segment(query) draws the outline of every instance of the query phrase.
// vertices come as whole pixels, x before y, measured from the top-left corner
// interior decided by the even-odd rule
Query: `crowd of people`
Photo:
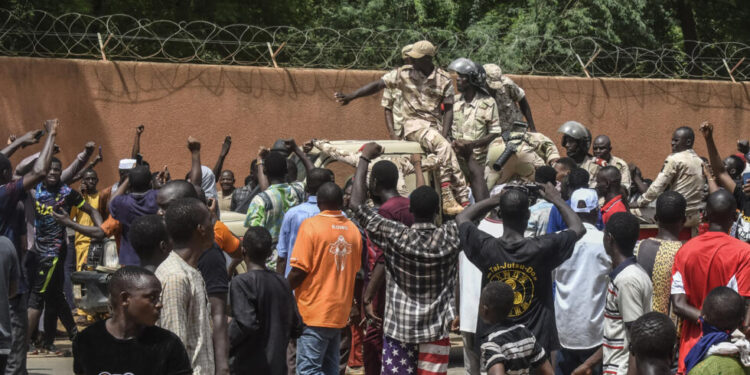
[[[0,153],[0,366],[6,374],[26,374],[27,354],[67,355],[55,345],[58,318],[72,342],[73,370],[76,374],[357,374],[378,375],[447,374],[453,331],[463,340],[463,363],[466,374],[694,374],[750,374],[750,165],[750,147],[745,140],[723,160],[714,142],[711,123],[676,128],[671,140],[671,152],[655,179],[645,179],[639,168],[613,155],[613,140],[571,120],[558,129],[566,157],[549,137],[536,130],[525,92],[492,63],[483,66],[463,57],[452,62],[445,71],[432,63],[437,49],[426,40],[402,48],[403,65],[351,93],[334,93],[340,105],[382,91],[385,124],[392,139],[419,143],[422,151],[413,155],[391,153],[377,142],[365,142],[356,153],[337,148],[336,143],[316,138],[302,145],[289,138],[259,150],[242,187],[236,187],[235,172],[222,168],[233,141],[227,136],[213,169],[201,163],[201,142],[189,136],[190,169],[184,179],[172,178],[167,166],[154,171],[139,150],[145,126],[136,127],[132,155],[119,161],[119,181],[101,190],[96,168],[103,158],[91,141],[67,168],[55,157],[57,132],[66,131],[57,120],[47,120],[42,129],[11,137]],[[109,313],[102,317],[75,307],[71,273],[98,269],[105,244],[117,246],[118,265],[107,282]],[[315,150],[357,168],[349,179],[314,163]],[[42,150],[12,166],[9,158],[16,150],[42,143]],[[221,218],[243,214],[245,233],[237,237]],[[703,159],[693,149],[696,131],[704,138],[709,155]]]

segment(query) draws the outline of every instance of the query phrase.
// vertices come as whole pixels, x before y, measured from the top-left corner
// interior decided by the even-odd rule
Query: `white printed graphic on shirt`
[[[335,256],[336,270],[340,272],[345,269],[345,264],[346,256],[352,252],[352,245],[345,240],[344,236],[340,235],[336,242],[332,243],[329,247],[329,252]]]

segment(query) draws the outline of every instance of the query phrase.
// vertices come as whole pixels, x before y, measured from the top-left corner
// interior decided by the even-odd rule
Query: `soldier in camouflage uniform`
[[[341,104],[345,104],[355,98],[373,94],[385,88],[401,90],[402,102],[401,108],[404,118],[404,139],[417,142],[429,153],[435,153],[440,161],[441,175],[441,187],[444,213],[451,215],[459,214],[469,202],[470,191],[450,142],[447,139],[453,119],[454,92],[450,74],[434,65],[432,59],[435,54],[435,47],[428,41],[421,41],[413,44],[412,48],[407,54],[412,60],[412,64],[398,68],[395,75],[387,74],[380,80],[367,85],[351,94],[335,93],[335,97]]]
[[[687,127],[681,127],[674,132],[672,138],[672,154],[667,157],[661,171],[645,193],[635,202],[633,211],[635,215],[642,216],[640,209],[645,207],[662,193],[667,190],[675,191],[681,194],[687,201],[686,215],[687,219],[685,226],[690,227],[698,226],[700,219],[699,212],[703,205],[703,201],[705,196],[703,187],[706,182],[703,166],[703,161],[693,149],[694,137],[694,131]],[[650,221],[648,217],[643,220]]]
[[[374,165],[381,160],[387,160],[393,162],[396,166],[399,173],[398,178],[397,187],[398,193],[404,197],[408,197],[410,193],[405,182],[405,177],[415,173],[415,168],[410,157],[406,156],[388,155],[383,155],[369,162],[369,168],[367,178],[367,182],[369,187],[369,173]],[[357,166],[361,152],[352,153],[342,150],[337,149],[336,147],[326,140],[312,140],[312,145],[323,153],[337,160],[353,167]],[[439,167],[439,162],[435,154],[429,154],[421,159],[421,168],[423,172],[437,170]]]
[[[457,88],[460,94],[456,95],[453,114],[454,114],[453,123],[451,129],[451,134],[455,147],[468,147],[473,149],[473,157],[481,165],[486,164],[488,144],[499,135],[501,131],[496,101],[489,96],[485,88],[485,75],[482,67],[472,61],[464,58],[455,59],[450,65],[448,69],[457,73]],[[462,169],[466,175],[468,171],[466,161],[462,161]]]
[[[526,128],[519,123],[511,128],[507,133],[508,142],[502,137],[495,138],[490,145],[485,169],[488,188],[492,189],[496,185],[511,182],[533,182],[536,168],[546,165],[553,166],[560,157],[559,152],[553,141],[541,133],[526,131]],[[517,149],[500,171],[495,171],[492,167],[506,148],[508,143],[512,143],[517,145]]]
[[[404,118],[401,111],[402,101],[401,91],[397,89],[393,89],[385,88],[382,95],[381,104],[384,109],[386,125],[391,139],[396,140],[403,139],[403,124]],[[406,53],[413,47],[410,44],[402,48],[402,52],[401,56],[405,65],[411,65],[411,60]],[[388,73],[394,75],[398,72],[396,68]]]
[[[502,74],[501,68],[495,64],[485,64],[483,67],[487,75],[487,84],[490,96],[494,97],[497,103],[500,122],[503,131],[508,130],[515,121],[522,122],[525,116],[529,131],[534,132],[536,131],[529,104],[525,96],[525,91],[508,77]]]
[[[628,164],[623,160],[611,154],[612,147],[611,146],[611,141],[609,137],[605,135],[600,135],[595,138],[593,144],[592,149],[594,156],[605,161],[608,165],[616,167],[620,171],[621,177],[621,185],[628,191],[631,185],[631,178]]]
[[[584,126],[580,123],[575,121],[568,121],[559,128],[558,133],[563,133],[562,144],[566,150],[567,156],[573,159],[579,167],[584,169],[588,172],[590,177],[589,184],[590,188],[595,188],[596,184],[596,176],[599,170],[608,164],[603,159],[597,158],[589,154],[588,151],[591,144],[591,132]]]

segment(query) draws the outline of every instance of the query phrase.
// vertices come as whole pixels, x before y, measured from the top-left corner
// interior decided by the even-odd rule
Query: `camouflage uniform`
[[[689,149],[681,152],[674,153],[668,156],[665,161],[661,171],[645,193],[635,202],[635,207],[644,207],[654,200],[663,192],[667,190],[675,191],[683,195],[687,202],[686,214],[687,218],[686,226],[690,227],[699,224],[699,211],[703,202],[705,178],[703,172],[703,162],[693,149]],[[641,213],[637,210],[636,214]]]
[[[397,69],[397,74],[387,74],[382,77],[387,89],[396,89],[401,91],[402,99],[401,111],[404,117],[403,127],[405,140],[418,142],[427,152],[436,154],[440,161],[441,169],[441,187],[445,189],[449,185],[454,191],[456,200],[460,203],[465,204],[469,203],[469,188],[459,166],[458,161],[450,142],[443,137],[439,130],[442,126],[441,103],[453,104],[454,92],[451,77],[448,73],[437,67],[426,78],[422,73],[410,66],[404,66]]]
[[[387,160],[392,162],[396,165],[398,172],[397,190],[401,196],[408,197],[410,193],[405,180],[405,176],[414,174],[415,170],[409,156],[384,155],[371,161],[368,166],[368,174],[366,178],[367,183],[369,184],[370,173],[373,166],[380,160]],[[356,168],[360,158],[361,152],[352,153],[340,150],[325,140],[315,140],[312,144],[322,152],[339,161],[352,166]],[[435,170],[439,168],[439,162],[436,154],[429,154],[422,157],[421,164],[423,172]]]
[[[499,114],[499,120],[503,131],[508,130],[514,121],[523,121],[523,116],[517,103],[525,97],[525,91],[516,84],[509,78],[502,74],[500,67],[494,64],[487,64],[483,66],[487,74],[487,83],[489,87],[495,91],[494,99],[496,100]]]
[[[469,141],[475,141],[484,137],[490,134],[500,134],[501,132],[496,102],[490,96],[478,91],[471,102],[465,102],[463,95],[457,95],[453,110],[453,123],[451,129],[453,139]],[[488,146],[484,146],[473,150],[475,160],[481,165],[486,163]]]
[[[526,132],[523,136],[523,142],[520,143],[515,155],[510,158],[501,171],[497,172],[492,169],[492,166],[505,148],[505,142],[502,137],[498,137],[490,144],[486,166],[486,173],[488,186],[490,189],[496,185],[507,183],[512,181],[533,182],[536,168],[546,165],[551,165],[552,162],[560,158],[558,150],[553,141],[541,133],[535,132]],[[520,136],[524,132],[510,132],[510,138]],[[519,141],[510,140],[515,144]]]
[[[610,161],[606,164],[616,167],[620,171],[621,177],[621,185],[628,189],[630,188],[631,184],[631,177],[629,167],[627,163],[622,159],[612,155]]]
[[[403,127],[404,117],[401,111],[402,101],[402,95],[400,90],[385,88],[381,100],[381,106],[387,109],[391,110],[393,118],[393,129],[395,134],[399,139],[403,139],[404,136],[403,131]],[[395,76],[399,70],[395,69],[387,73],[386,76],[393,75],[388,79],[395,79]]]

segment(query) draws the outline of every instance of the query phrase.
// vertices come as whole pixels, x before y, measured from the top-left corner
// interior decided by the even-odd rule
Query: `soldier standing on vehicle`
[[[404,117],[401,109],[402,101],[402,95],[400,90],[385,88],[382,95],[381,106],[384,107],[385,122],[391,139],[395,140],[399,140],[403,138],[403,125]],[[412,49],[412,43],[403,47],[401,51],[401,55],[404,65],[411,65],[411,59],[406,53]],[[397,74],[397,69],[393,69],[387,74]]]
[[[419,142],[423,149],[438,156],[441,166],[441,184],[443,207],[443,212],[449,215],[454,215],[462,211],[464,206],[469,204],[469,189],[450,142],[446,139],[450,133],[453,120],[454,91],[450,75],[432,63],[436,52],[435,46],[427,40],[416,42],[407,54],[412,60],[412,65],[400,67],[395,75],[385,75],[382,79],[369,84],[352,94],[335,93],[336,99],[343,105],[355,98],[373,94],[384,88],[400,89],[403,97],[402,108],[404,119],[404,140]]]

